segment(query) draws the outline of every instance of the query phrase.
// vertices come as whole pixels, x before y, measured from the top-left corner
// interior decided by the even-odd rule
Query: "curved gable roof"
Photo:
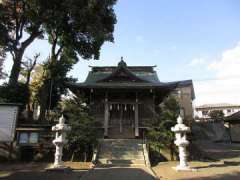
[[[92,69],[88,74],[87,78],[86,79],[83,83],[78,83],[70,84],[68,85],[73,86],[77,88],[134,88],[132,89],[139,88],[146,88],[169,89],[173,89],[183,87],[191,87],[192,89],[192,99],[195,99],[195,94],[194,92],[192,80],[177,81],[171,82],[163,82],[159,81],[156,71],[153,68],[156,66],[127,66],[125,62],[124,61],[120,61],[120,63],[116,66],[91,67]],[[119,81],[113,77],[116,77],[123,72],[125,76],[130,77],[129,82],[128,80],[124,81]],[[134,80],[136,81],[132,81],[132,79]]]

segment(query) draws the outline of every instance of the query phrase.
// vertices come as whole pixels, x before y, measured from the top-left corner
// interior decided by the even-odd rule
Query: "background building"
[[[220,103],[222,104],[206,104],[199,106],[198,105],[195,109],[195,119],[201,121],[205,121],[210,120],[209,112],[216,110],[221,110],[224,114],[225,117],[229,116],[239,111],[240,111],[240,105],[236,104]]]

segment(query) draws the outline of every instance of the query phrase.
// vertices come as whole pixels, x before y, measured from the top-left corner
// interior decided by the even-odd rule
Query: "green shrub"
[[[0,102],[3,103],[19,103],[23,105],[26,105],[28,102],[30,94],[29,92],[29,88],[23,83],[18,83],[18,84],[13,86],[13,85],[4,84],[1,86],[0,87]]]

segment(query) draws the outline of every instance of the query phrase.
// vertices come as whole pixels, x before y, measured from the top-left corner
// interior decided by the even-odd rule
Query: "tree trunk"
[[[46,117],[46,113],[47,107],[43,105],[40,105],[40,112],[38,120],[43,121]]]
[[[87,154],[85,150],[84,155],[84,162],[87,162]]]
[[[75,155],[75,151],[73,151],[71,158],[71,162],[73,162]]]
[[[18,82],[19,72],[20,74],[21,62],[20,63],[19,59],[15,60],[14,60],[11,72],[9,79],[9,85],[16,85]]]
[[[21,50],[17,50],[19,51],[14,54],[16,55],[15,58],[13,60],[13,65],[11,71],[11,73],[9,79],[9,85],[16,85],[18,82],[18,80],[21,68],[21,64],[23,53],[25,51]]]
[[[29,101],[27,105],[27,114],[28,118],[27,116],[28,120],[32,120],[33,118],[33,114],[31,109],[31,105]]]
[[[46,112],[48,108],[49,95],[48,90],[48,83],[47,85],[45,80],[43,83],[43,85],[40,90],[39,105],[40,103],[40,111],[39,120],[41,121],[46,119]]]
[[[170,155],[171,161],[174,161],[174,145],[172,141],[170,144],[169,150],[170,148]]]
[[[26,83],[27,87],[29,87],[31,75],[31,72],[28,72],[27,74]]]

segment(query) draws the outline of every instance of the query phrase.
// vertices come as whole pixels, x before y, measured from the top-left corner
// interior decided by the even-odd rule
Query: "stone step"
[[[137,147],[127,146],[120,146],[112,147],[100,146],[100,147],[102,151],[102,152],[111,150],[112,151],[123,151],[121,152],[125,151],[134,152],[138,151],[142,151],[143,147],[141,146]]]
[[[131,152],[126,150],[124,151],[115,151],[110,150],[106,151],[99,151],[99,155],[103,154],[104,155],[114,155],[118,156],[125,155],[140,156],[144,154],[143,153],[141,149],[140,151],[135,151]]]
[[[108,148],[104,149],[106,148],[100,148],[102,149],[98,151],[101,153],[108,152],[115,152],[120,154],[124,153],[125,154],[137,154],[141,152],[142,152],[143,149],[141,148],[133,150],[132,149],[124,148]]]
[[[100,158],[102,159],[98,159],[98,162],[101,164],[108,164],[121,165],[125,165],[123,164],[127,165],[130,164],[141,165],[145,165],[145,163],[144,159],[140,160],[130,159],[110,159]]]
[[[105,158],[112,159],[110,158],[115,159],[144,159],[144,156],[142,155],[135,156],[129,155],[116,156],[112,155],[100,155],[97,157],[101,158]]]
[[[142,153],[140,154],[141,153],[137,154],[124,154],[126,153],[119,154],[121,153],[118,154],[110,152],[106,153],[100,153],[99,152],[98,157],[109,157],[107,158],[112,157],[129,157],[136,158],[136,159],[140,158],[144,156]]]
[[[145,162],[143,150],[143,145],[141,140],[131,139],[105,139],[100,141],[98,157],[98,162],[102,165],[107,164],[116,165],[114,164],[121,165],[132,165],[136,164],[145,165]]]
[[[128,143],[132,143],[136,144],[137,143],[141,144],[142,142],[142,140],[134,139],[104,139],[100,140],[100,142],[109,143],[120,143],[118,144],[124,143],[122,144]]]
[[[105,143],[107,144],[102,144],[103,147],[137,147],[135,148],[141,147],[142,144],[131,144],[133,143],[119,144],[118,143],[112,144],[114,143],[109,144]]]
[[[138,149],[142,149],[142,145],[136,145],[138,146],[129,144],[124,145],[120,145],[116,144],[114,145],[101,145],[102,148],[108,148],[106,149],[111,148],[121,148],[134,149],[132,150]]]

